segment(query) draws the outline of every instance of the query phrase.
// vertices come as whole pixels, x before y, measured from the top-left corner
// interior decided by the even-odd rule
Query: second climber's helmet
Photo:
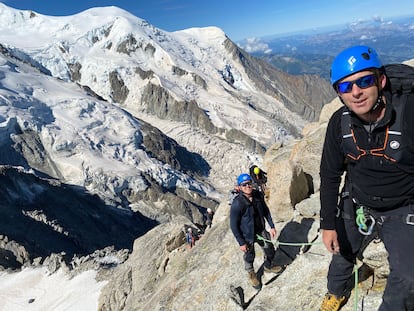
[[[244,174],[239,175],[237,179],[237,185],[240,186],[243,182],[250,181],[252,180],[249,174],[244,173]]]

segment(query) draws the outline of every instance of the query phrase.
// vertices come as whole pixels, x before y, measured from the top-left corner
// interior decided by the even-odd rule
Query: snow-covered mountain
[[[179,214],[196,223],[201,223],[206,208],[216,206],[233,182],[235,176],[244,171],[253,163],[261,163],[264,151],[275,142],[284,142],[299,136],[303,125],[317,117],[322,106],[334,96],[327,82],[312,76],[292,77],[241,51],[218,27],[197,28],[174,32],[166,32],[131,14],[115,7],[94,8],[72,16],[60,17],[45,16],[31,11],[14,10],[0,2],[0,164],[8,165],[7,174],[14,174],[4,186],[3,196],[15,209],[24,210],[23,216],[48,225],[59,223],[59,215],[51,213],[44,200],[38,200],[45,188],[37,185],[27,190],[27,183],[42,183],[43,179],[77,187],[80,192],[97,196],[108,209],[114,208],[132,217],[138,215],[161,223]],[[54,197],[53,204],[62,204],[72,197],[72,191]],[[84,233],[76,231],[75,240],[80,241]],[[19,241],[22,245],[31,244],[27,238]],[[135,226],[131,221],[125,231]],[[62,225],[61,231],[71,233]]]
[[[261,153],[277,140],[283,140],[298,136],[305,120],[311,120],[317,117],[321,108],[333,95],[326,82],[314,77],[295,77],[289,76],[253,58],[235,46],[220,29],[212,27],[191,29],[170,33],[157,28],[145,21],[115,7],[108,7],[91,9],[76,15],[64,17],[45,16],[29,11],[14,10],[3,5],[0,7],[2,35],[0,44],[12,55],[22,59],[54,77],[67,81],[74,81],[86,87],[110,103],[118,104],[138,118],[146,120],[191,150],[208,157],[205,146],[213,137],[215,145],[224,140],[231,143],[232,150],[237,143],[243,162],[256,161],[248,152]],[[219,154],[226,162],[220,163],[221,169],[212,172],[222,171],[226,163],[239,162]],[[241,167],[236,167],[216,177],[221,179]]]

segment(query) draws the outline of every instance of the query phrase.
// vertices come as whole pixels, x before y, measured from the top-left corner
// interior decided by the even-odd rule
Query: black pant
[[[271,268],[273,265],[273,259],[275,254],[275,250],[274,245],[270,242],[258,240],[256,236],[254,241],[260,245],[264,252],[264,266],[267,268]],[[245,269],[248,271],[253,271],[254,267],[253,265],[255,258],[255,250],[254,243],[248,245],[248,251],[244,254],[243,258],[245,263]],[[269,232],[264,230],[260,233],[263,238],[270,241],[271,239]]]
[[[413,214],[413,217],[408,219],[414,222],[414,206],[408,206],[385,212],[374,213],[377,220],[377,225],[374,234],[378,233],[383,242],[388,253],[388,259],[390,268],[390,272],[379,311],[410,310],[414,310],[414,267],[413,263],[414,255],[414,225],[406,223],[406,219],[408,214]],[[366,239],[372,240],[375,236],[371,236],[367,237],[359,233],[354,219],[339,216],[336,221],[336,228],[341,251],[339,255],[333,255],[328,274],[328,291],[333,294],[340,296],[347,295],[348,283],[352,277],[353,268],[356,261],[356,257],[367,240]],[[345,206],[344,215],[351,215],[354,211]],[[381,216],[384,222],[378,226],[378,221],[381,222]]]

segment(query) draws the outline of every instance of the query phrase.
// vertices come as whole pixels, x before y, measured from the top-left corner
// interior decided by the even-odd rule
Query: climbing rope
[[[280,245],[291,246],[304,246],[320,244],[323,242],[305,242],[297,243],[281,242],[277,240],[273,241],[266,239],[263,237],[259,235],[256,235],[258,240],[260,240],[268,242],[273,244],[276,246]]]
[[[356,263],[354,266],[355,281],[354,288],[354,310],[357,311],[358,309],[358,266]]]

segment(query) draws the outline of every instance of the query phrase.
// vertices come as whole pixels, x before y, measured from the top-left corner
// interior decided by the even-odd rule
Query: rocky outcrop
[[[319,171],[320,161],[327,123],[331,114],[339,108],[342,104],[337,98],[334,101],[322,109],[319,122],[311,123],[305,126],[302,133],[303,138],[283,147],[281,144],[276,144],[267,150],[264,161],[264,165],[269,172],[270,205],[277,207],[276,211],[283,221],[291,218],[291,210],[300,202],[318,192],[320,187],[320,182]]]
[[[155,115],[159,118],[188,123],[193,127],[204,131],[211,135],[224,135],[227,141],[231,143],[237,143],[243,145],[247,150],[261,154],[263,154],[265,150],[264,146],[246,134],[236,129],[224,129],[216,127],[212,122],[205,111],[199,107],[196,101],[179,101],[164,88],[154,84],[150,83],[144,88],[141,100],[141,104],[145,109],[146,112]]]
[[[112,92],[111,93],[111,98],[114,102],[118,102],[123,103],[127,97],[129,92],[129,90],[120,76],[115,72],[111,72],[109,75],[109,81],[111,88]]]
[[[189,122],[192,126],[204,129],[205,130],[210,133],[215,133],[219,130],[214,126],[204,110],[199,107],[195,101],[179,101],[164,88],[154,84],[148,83],[144,89],[141,100],[141,105],[146,108],[146,112],[153,114],[162,119],[167,119],[177,121]]]
[[[270,194],[269,204],[276,215],[280,215],[281,221],[287,221],[293,214],[311,218],[319,223],[319,191],[320,185],[319,170],[320,160],[327,124],[331,115],[343,105],[337,98],[323,108],[318,122],[308,124],[303,131],[303,138],[290,145],[285,149],[278,146],[267,151],[265,162],[270,177],[269,182]],[[360,286],[363,290],[364,309],[376,310],[381,302],[381,294],[385,287],[387,276],[389,272],[386,252],[381,241],[374,241],[365,249],[363,262],[359,262]],[[343,310],[353,310],[347,305]]]

